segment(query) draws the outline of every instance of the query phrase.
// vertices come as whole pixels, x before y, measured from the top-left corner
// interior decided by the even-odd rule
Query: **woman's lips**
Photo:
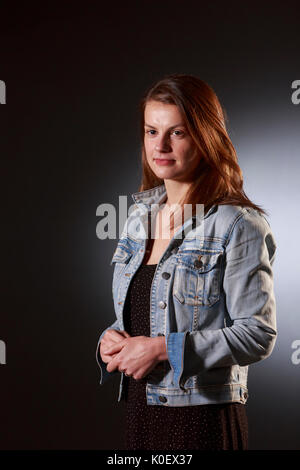
[[[154,159],[155,163],[158,165],[165,166],[173,164],[176,161],[172,159]]]

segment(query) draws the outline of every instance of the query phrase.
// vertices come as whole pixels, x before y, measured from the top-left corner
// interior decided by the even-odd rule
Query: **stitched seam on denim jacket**
[[[226,248],[230,241],[233,233],[233,231],[236,225],[241,219],[245,214],[244,212],[240,212],[235,218],[233,222],[226,240],[225,244],[225,248]]]
[[[246,390],[249,390],[248,389],[247,385],[240,383],[235,383],[229,384],[231,383],[227,383],[225,384],[205,385],[197,387],[186,387],[187,390],[195,390],[200,391],[203,389],[207,390],[211,389],[212,390],[216,389],[229,388],[238,388],[242,387]],[[180,387],[176,388],[165,387],[157,386],[149,383],[151,390],[172,391],[177,391],[182,392],[182,395],[185,395],[185,393]]]

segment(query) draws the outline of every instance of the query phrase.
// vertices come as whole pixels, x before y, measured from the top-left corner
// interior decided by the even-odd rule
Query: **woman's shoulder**
[[[213,221],[216,231],[220,233],[226,234],[226,238],[229,240],[235,235],[238,237],[246,238],[257,237],[264,238],[270,234],[273,236],[270,223],[265,215],[253,207],[227,204],[221,205],[220,203],[214,213]]]
[[[266,223],[269,227],[270,224],[266,216],[258,210],[250,206],[246,206],[226,204],[220,204],[216,206],[215,216],[219,219],[225,219],[229,221],[233,224],[237,223],[240,219],[250,224],[253,223],[261,224],[263,227]]]
[[[218,210],[220,219],[223,217],[228,217],[228,223],[226,231],[227,247],[238,246],[242,246],[242,244],[248,244],[255,245],[259,250],[261,246],[266,245],[269,252],[270,258],[272,258],[277,246],[270,224],[266,216],[256,209],[251,207],[234,206],[226,205],[222,206],[220,205]]]

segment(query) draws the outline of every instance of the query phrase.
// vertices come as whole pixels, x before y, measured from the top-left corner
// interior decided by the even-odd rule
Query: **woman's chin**
[[[158,178],[165,179],[171,179],[177,177],[175,176],[179,176],[178,173],[178,171],[174,171],[174,169],[168,168],[152,168],[152,170]]]

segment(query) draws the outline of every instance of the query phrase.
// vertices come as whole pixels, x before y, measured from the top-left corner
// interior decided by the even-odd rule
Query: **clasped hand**
[[[132,376],[135,380],[139,380],[146,376],[156,365],[160,361],[159,356],[160,352],[161,338],[157,337],[152,337],[140,336],[132,337],[127,333],[128,332],[110,329],[104,335],[100,343],[100,352],[103,362],[107,363],[107,371],[111,372],[117,369],[129,376]]]

